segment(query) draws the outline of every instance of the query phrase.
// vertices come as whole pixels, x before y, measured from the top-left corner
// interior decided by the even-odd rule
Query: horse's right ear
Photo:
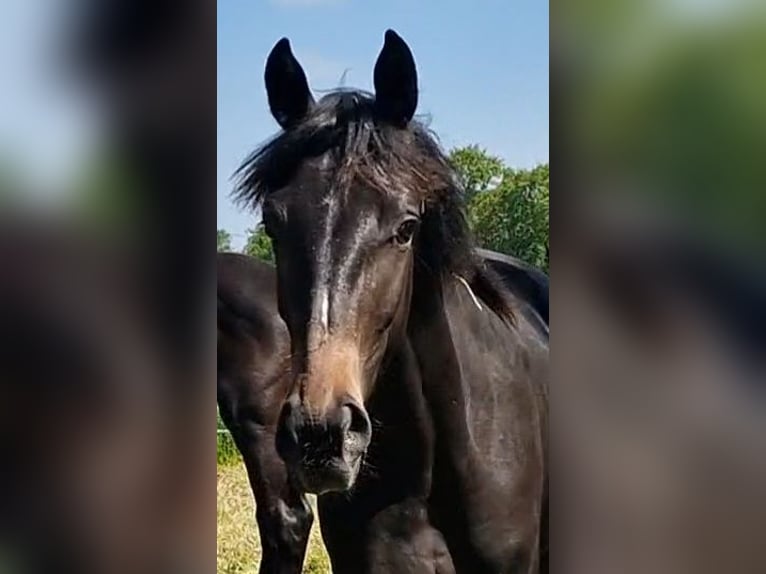
[[[294,56],[288,38],[283,38],[278,41],[269,54],[266,64],[264,76],[270,109],[273,116],[284,130],[298,123],[304,118],[314,102],[304,70]]]

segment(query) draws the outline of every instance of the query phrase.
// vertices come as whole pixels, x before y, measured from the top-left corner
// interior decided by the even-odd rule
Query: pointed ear
[[[418,92],[416,67],[413,56],[408,46],[397,33],[390,29],[385,32],[384,44],[374,68],[374,80],[376,113],[379,119],[399,127],[405,127],[413,117],[417,106]]]
[[[264,75],[269,105],[273,116],[282,128],[286,129],[301,121],[314,103],[304,70],[292,53],[290,43],[287,38],[282,38],[272,49],[267,60]]]

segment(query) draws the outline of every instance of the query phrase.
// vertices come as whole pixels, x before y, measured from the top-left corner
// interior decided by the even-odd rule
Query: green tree
[[[226,230],[218,229],[217,232],[217,252],[224,252],[231,251],[231,236]]]
[[[497,185],[503,174],[504,165],[501,159],[491,155],[485,150],[476,145],[453,149],[450,155],[450,160],[456,169],[459,180],[469,200],[479,193],[487,191]]]
[[[248,235],[245,247],[243,251],[247,255],[258,258],[265,261],[274,263],[274,255],[271,241],[264,229],[261,223],[254,229],[248,230]]]
[[[549,263],[548,258],[549,224],[549,166],[545,163],[530,170],[517,170],[506,168],[501,182],[495,189],[476,195],[470,204],[468,212],[473,231],[479,243],[487,248],[513,255],[547,272]]]
[[[449,156],[458,174],[458,178],[464,187],[468,201],[468,217],[476,239],[483,247],[515,256],[547,272],[548,265],[549,209],[549,164],[543,164],[529,170],[519,170],[506,167],[501,160],[476,146],[454,149]]]

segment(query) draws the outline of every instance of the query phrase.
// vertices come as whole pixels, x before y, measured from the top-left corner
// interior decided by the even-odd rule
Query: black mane
[[[376,120],[374,95],[361,91],[340,89],[329,93],[319,100],[300,123],[281,132],[250,155],[236,172],[235,201],[255,210],[271,193],[288,185],[304,161],[330,153],[335,156],[334,189],[348,191],[354,183],[366,185],[383,193],[409,192],[419,198],[425,206],[419,239],[416,248],[416,260],[430,272],[439,274],[445,279],[454,274],[466,280],[479,298],[505,320],[514,321],[512,306],[500,281],[474,252],[474,243],[465,215],[464,194],[449,160],[425,125],[413,119],[404,130]]]

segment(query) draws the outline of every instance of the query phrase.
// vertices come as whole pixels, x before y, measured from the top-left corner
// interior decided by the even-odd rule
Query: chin
[[[359,469],[359,461],[349,464],[343,461],[335,460],[319,468],[301,468],[297,474],[300,482],[304,490],[308,493],[317,495],[321,495],[329,493],[340,493],[349,491],[355,484]]]

